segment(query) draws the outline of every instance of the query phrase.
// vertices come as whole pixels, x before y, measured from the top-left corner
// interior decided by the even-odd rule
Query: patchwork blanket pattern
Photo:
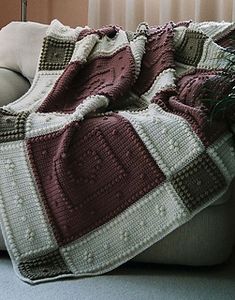
[[[0,221],[6,244],[17,275],[26,282],[33,283],[65,277],[75,277],[105,273],[129,260],[186,222],[225,193],[235,173],[233,126],[223,119],[208,121],[208,108],[201,102],[203,88],[208,82],[213,82],[210,88],[220,98],[234,87],[235,56],[233,52],[235,24],[227,23],[198,23],[184,22],[180,24],[169,23],[162,26],[149,27],[146,23],[140,24],[135,33],[125,31],[118,27],[109,26],[98,30],[79,27],[73,30],[54,19],[47,32],[38,65],[38,69],[30,90],[18,100],[0,109]]]

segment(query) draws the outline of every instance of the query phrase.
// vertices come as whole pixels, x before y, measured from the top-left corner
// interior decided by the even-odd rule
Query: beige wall
[[[73,27],[80,25],[84,26],[87,24],[88,12],[88,0],[28,0],[27,20],[34,21],[48,24],[52,20],[56,18],[66,25]],[[21,12],[21,0],[0,0],[0,27],[5,25],[12,21],[20,20]]]

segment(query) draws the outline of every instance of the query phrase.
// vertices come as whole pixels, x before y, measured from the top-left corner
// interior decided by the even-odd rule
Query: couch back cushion
[[[0,30],[0,67],[7,68],[13,70],[22,74],[32,83],[35,73],[40,53],[44,36],[45,36],[48,25],[41,24],[33,22],[11,22]]]
[[[23,95],[29,89],[30,85],[29,81],[26,79],[21,75],[13,71],[7,69],[1,68],[0,69],[0,107],[14,101],[15,100]]]

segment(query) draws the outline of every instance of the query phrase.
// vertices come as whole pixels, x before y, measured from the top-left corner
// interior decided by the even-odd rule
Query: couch
[[[175,230],[163,239],[132,259],[131,261],[108,273],[100,276],[75,279],[68,279],[31,286],[21,281],[16,277],[9,257],[6,250],[4,239],[0,228],[0,300],[13,299],[134,299],[235,299],[235,251],[233,250],[235,241],[235,227],[234,208],[235,181],[233,181],[230,188],[224,196],[195,216],[192,220]],[[19,98],[28,91],[32,82],[37,58],[39,53],[35,50],[33,58],[30,47],[19,52],[30,51],[16,61],[15,51],[26,44],[21,41],[25,38],[25,29],[28,24],[13,24],[0,31],[0,41],[10,35],[8,31],[13,29],[16,39],[8,41],[13,45],[2,43],[0,54],[0,107]],[[35,24],[30,26],[30,31],[38,30],[36,42],[40,45],[39,32],[42,37],[46,27]],[[9,48],[14,49],[5,60]],[[25,27],[21,33],[19,27]],[[30,34],[32,38],[36,35]],[[39,49],[39,46],[33,48]],[[18,38],[19,42],[15,43]]]
[[[198,268],[135,263],[128,263],[109,273],[101,276],[87,278],[75,280],[68,280],[46,283],[34,286],[30,286],[20,281],[15,276],[9,259],[5,253],[0,259],[0,300],[27,300],[31,299],[38,300],[63,300],[67,299],[76,300],[104,300],[108,299],[117,300],[196,300],[206,300],[210,299],[217,300],[233,300],[235,295],[235,254],[225,264],[213,267],[196,267]]]
[[[41,284],[37,286],[30,286],[22,282],[16,277],[5,247],[4,241],[0,229],[0,299],[77,299],[208,299],[235,299],[235,253],[232,249],[235,241],[234,222],[234,201],[233,197],[235,185],[234,181],[226,195],[197,215],[193,219],[170,234],[165,238],[122,266],[102,276],[90,277],[74,280],[66,280]],[[0,98],[1,106],[15,100],[25,93],[30,87],[29,81],[21,74],[5,68],[0,68]]]

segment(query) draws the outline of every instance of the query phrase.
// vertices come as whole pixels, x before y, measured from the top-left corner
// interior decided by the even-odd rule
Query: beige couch
[[[196,266],[207,265],[213,265],[221,263],[225,261],[230,257],[235,240],[235,208],[234,210],[235,203],[232,189],[235,185],[234,183],[224,197],[194,217],[191,221],[177,229],[162,240],[134,258],[133,261],[170,264],[192,265]],[[0,106],[4,105],[18,98],[26,92],[30,86],[29,82],[21,74],[2,68],[0,70]],[[0,249],[5,249],[5,245],[0,231]]]
[[[231,256],[234,239],[234,225],[235,203],[234,198],[235,192],[231,190],[224,198],[197,215],[188,223],[176,230],[161,241],[136,257],[134,262],[130,262],[107,274],[100,276],[44,283],[36,286],[30,286],[22,282],[15,276],[14,271],[6,251],[0,251],[0,300],[7,300],[68,300],[94,300],[118,300],[122,299],[127,300],[229,300],[235,299],[235,254]],[[20,75],[8,70],[0,69],[0,101],[2,105],[17,98],[29,88],[29,82]],[[226,263],[218,266],[210,267],[190,267],[171,265],[160,265],[152,262],[190,265],[208,265],[217,264],[225,261]],[[4,247],[0,229],[0,248]],[[135,262],[138,261],[147,261],[153,263],[149,264]]]

